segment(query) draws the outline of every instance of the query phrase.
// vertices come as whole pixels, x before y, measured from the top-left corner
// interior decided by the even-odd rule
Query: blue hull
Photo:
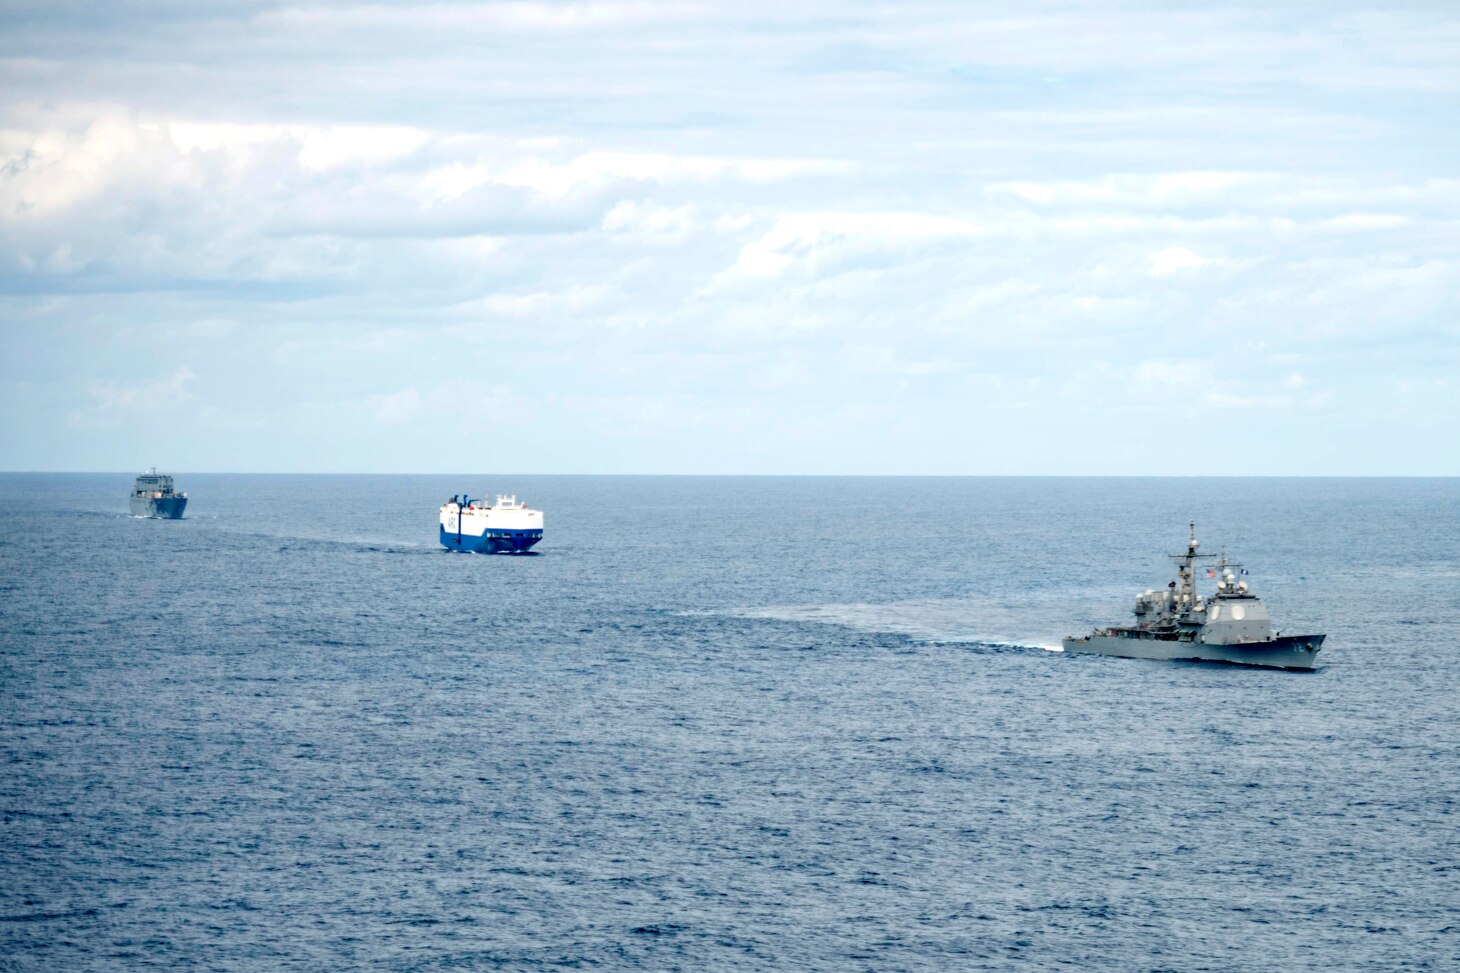
[[[181,519],[187,503],[187,497],[173,497],[149,498],[132,496],[130,500],[130,509],[134,516],[162,519]]]
[[[440,542],[443,547],[455,551],[489,554],[525,554],[542,538],[542,530],[504,531],[489,531],[483,535],[461,534],[450,532],[438,524]]]

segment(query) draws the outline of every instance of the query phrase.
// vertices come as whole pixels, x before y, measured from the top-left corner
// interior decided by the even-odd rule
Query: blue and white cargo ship
[[[498,495],[494,504],[488,505],[482,500],[473,500],[464,495],[453,497],[440,507],[439,539],[442,546],[450,550],[489,554],[500,553],[523,554],[543,538],[543,512],[529,508],[514,496]]]
[[[132,516],[160,519],[181,519],[188,500],[187,494],[175,491],[172,476],[158,473],[154,467],[136,478],[129,502]]]

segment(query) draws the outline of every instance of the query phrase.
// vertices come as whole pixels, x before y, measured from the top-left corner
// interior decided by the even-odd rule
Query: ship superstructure
[[[1268,611],[1259,598],[1250,591],[1242,565],[1217,556],[1199,554],[1193,522],[1186,552],[1170,555],[1177,563],[1177,578],[1164,590],[1147,590],[1136,597],[1134,624],[1096,629],[1089,637],[1068,637],[1062,642],[1065,652],[1165,660],[1188,659],[1294,669],[1312,669],[1326,635],[1285,635],[1273,631]],[[1196,561],[1216,558],[1218,563],[1207,575],[1216,578],[1216,591],[1208,597],[1197,592]]]
[[[187,493],[177,493],[174,488],[173,478],[169,475],[157,473],[155,467],[136,478],[129,501],[131,513],[135,516],[163,519],[181,519],[188,499]]]
[[[529,507],[514,496],[498,495],[493,505],[459,494],[440,506],[439,536],[441,545],[451,550],[490,554],[495,553],[523,554],[543,537],[543,512]]]

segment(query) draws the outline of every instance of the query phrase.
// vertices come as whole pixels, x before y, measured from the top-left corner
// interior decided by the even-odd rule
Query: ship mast
[[[1195,610],[1197,601],[1194,567],[1195,560],[1215,558],[1215,555],[1202,555],[1196,553],[1199,546],[1194,529],[1194,520],[1190,524],[1190,535],[1187,550],[1182,553],[1169,555],[1178,563],[1178,581],[1177,604],[1172,608],[1179,614],[1187,614]]]

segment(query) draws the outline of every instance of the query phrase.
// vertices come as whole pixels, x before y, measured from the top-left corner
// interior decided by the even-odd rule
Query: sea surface
[[[0,475],[0,968],[7,971],[540,970],[762,971],[1159,970],[1457,970],[1460,948],[1460,479],[1096,479],[177,475],[192,500],[179,523],[129,517],[130,474]],[[1204,550],[1241,560],[1284,631],[1328,633],[1315,673],[1061,655],[1060,636],[1127,619],[1137,591],[1165,585],[1193,518]],[[513,492],[546,512],[546,537],[532,557],[449,554],[436,545],[437,506],[452,493]]]

